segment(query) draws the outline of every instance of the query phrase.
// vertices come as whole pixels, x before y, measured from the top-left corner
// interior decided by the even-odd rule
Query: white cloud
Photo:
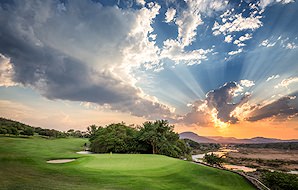
[[[265,8],[269,5],[273,4],[278,3],[286,4],[296,2],[293,0],[260,0],[260,7],[264,9]]]
[[[252,38],[252,35],[247,33],[245,35],[240,37],[239,39],[234,41],[233,43],[237,45],[238,47],[242,47],[247,45],[243,43],[243,42]]]
[[[167,10],[166,15],[166,22],[170,22],[174,20],[178,28],[178,35],[176,39],[168,39],[163,42],[164,45],[160,55],[160,59],[166,58],[170,59],[176,62],[176,63],[183,62],[188,65],[198,64],[201,63],[201,60],[206,60],[208,53],[214,51],[211,49],[196,49],[189,51],[185,51],[185,47],[189,46],[196,39],[198,26],[203,24],[201,17],[202,14],[209,15],[216,11],[224,9],[228,2],[220,0],[215,1],[193,0],[186,0],[186,8],[181,12],[177,13],[176,18],[174,18],[176,14],[176,10],[171,8]]]
[[[291,77],[286,79],[285,79],[280,82],[279,84],[274,87],[275,88],[286,87],[286,88],[290,85],[294,83],[297,83],[298,81],[298,77]]]
[[[268,81],[279,78],[281,76],[279,75],[273,75],[269,77],[268,77],[266,81],[268,82]]]
[[[243,52],[243,48],[241,48],[235,51],[228,52],[228,55],[235,55],[240,53]]]
[[[225,34],[242,31],[249,30],[253,31],[257,29],[263,25],[261,21],[259,20],[263,17],[261,16],[255,16],[251,15],[248,17],[243,17],[241,13],[230,17],[228,21],[222,25],[217,22],[215,22],[213,28],[211,29],[215,32],[212,33],[215,35],[221,34],[219,33]]]
[[[275,46],[276,42],[272,42],[271,44],[267,38],[266,40],[262,41],[260,45],[261,46],[267,47],[271,47]]]
[[[251,87],[255,85],[254,81],[246,80],[247,79],[243,80],[240,80],[240,84],[245,87]]]
[[[195,39],[197,28],[199,25],[203,24],[203,22],[199,13],[194,12],[194,10],[190,9],[188,10],[183,11],[182,15],[177,18],[175,22],[177,24],[178,28],[178,38],[181,43],[183,47],[190,45]]]
[[[243,41],[241,42],[248,40],[252,38],[252,34],[246,33],[245,35],[240,37],[239,40],[239,41]]]
[[[231,43],[233,39],[232,35],[227,35],[229,36],[226,36],[224,41],[228,43]]]
[[[180,15],[176,20],[175,24],[176,23],[178,27],[178,39],[184,47],[189,45],[194,41],[197,34],[197,27],[202,24],[203,24],[203,22],[201,18],[201,14],[212,14],[212,12],[217,11],[224,9],[227,5],[227,1],[219,0],[215,1],[193,0],[187,0],[186,3],[187,3],[187,7]]]
[[[298,47],[295,43],[286,43],[288,44],[284,47],[287,49],[294,49]]]
[[[155,3],[148,3],[148,7],[143,7],[139,10],[124,9],[114,6],[103,6],[92,1],[70,1],[66,3],[63,13],[59,12],[56,1],[19,1],[11,5],[7,11],[0,11],[0,17],[7,18],[5,21],[0,19],[0,24],[11,23],[11,27],[0,30],[6,35],[0,35],[0,42],[8,42],[8,37],[10,48],[0,43],[0,52],[11,58],[12,63],[6,61],[1,64],[5,79],[2,85],[12,85],[10,79],[14,69],[14,81],[32,87],[45,97],[51,99],[58,99],[83,102],[91,102],[101,105],[109,105],[111,110],[127,113],[140,117],[153,118],[160,118],[166,115],[173,116],[171,108],[155,99],[145,95],[135,84],[135,79],[132,71],[142,65],[148,63],[157,64],[159,51],[151,35],[155,31],[151,26],[159,12],[160,6]],[[24,20],[27,14],[33,15]],[[94,19],[89,19],[91,14]]]
[[[160,6],[156,3],[148,3],[149,8],[144,7],[137,13],[134,25],[128,35],[127,40],[125,46],[126,46],[122,51],[124,56],[123,61],[124,68],[128,69],[132,66],[138,66],[142,64],[149,69],[153,68],[158,65],[159,61],[159,51],[160,51],[155,42],[156,34],[152,34],[154,30],[151,25],[154,21],[155,17],[159,14]]]
[[[181,61],[186,63],[187,65],[200,64],[201,62],[201,60],[206,60],[207,58],[207,54],[213,51],[212,49],[208,49],[204,50],[205,49],[200,49],[189,51],[184,51],[181,44],[177,41],[172,39],[169,39],[165,41],[164,40],[164,44],[163,49],[161,53],[161,58],[168,58],[176,62],[177,63],[181,62]]]
[[[176,10],[173,8],[169,8],[165,14],[165,21],[168,23],[173,21],[176,13]]]
[[[146,3],[146,1],[144,0],[136,0],[136,3],[142,5],[143,7]]]
[[[15,73],[13,67],[14,66],[10,63],[10,59],[1,54],[0,55],[0,86],[6,86],[4,87],[14,86],[18,84],[13,81],[14,73]]]

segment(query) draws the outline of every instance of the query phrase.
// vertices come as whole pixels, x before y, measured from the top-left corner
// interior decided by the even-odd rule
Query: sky
[[[231,1],[223,0],[165,0],[161,1],[131,0],[14,0],[1,0],[0,8],[0,116],[24,122],[31,125],[61,130],[74,129],[84,130],[91,124],[104,125],[123,121],[128,124],[140,124],[147,120],[166,119],[175,126],[175,132],[191,131],[204,136],[225,136],[243,138],[260,136],[287,139],[298,138],[298,3],[293,0],[237,0]]]

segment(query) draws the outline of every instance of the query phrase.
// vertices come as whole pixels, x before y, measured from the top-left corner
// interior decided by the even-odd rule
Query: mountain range
[[[183,132],[179,134],[180,139],[189,139],[199,143],[214,143],[233,144],[250,144],[269,143],[288,142],[298,142],[298,139],[283,140],[281,139],[272,138],[258,137],[250,138],[240,139],[233,137],[212,136],[206,136],[208,137],[203,136],[199,136],[198,134],[191,132]]]

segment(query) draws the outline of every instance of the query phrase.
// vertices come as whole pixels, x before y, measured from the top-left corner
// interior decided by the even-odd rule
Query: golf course
[[[48,139],[36,136],[28,138],[0,136],[0,189],[73,189],[167,189],[243,189],[255,189],[245,179],[234,173],[199,165],[189,162],[161,155],[145,154],[78,154],[75,152],[83,150],[83,146],[89,139],[74,138]],[[76,159],[68,163],[52,164],[46,162],[54,159]]]

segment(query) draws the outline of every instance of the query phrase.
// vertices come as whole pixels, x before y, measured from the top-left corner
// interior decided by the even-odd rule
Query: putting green
[[[125,154],[77,154],[76,152],[82,150],[82,145],[89,140],[73,138],[65,139],[45,139],[38,137],[24,138],[0,137],[0,189],[95,189],[146,189],[150,190],[167,189],[245,189],[254,189],[247,181],[237,174],[191,163],[186,161],[181,160],[159,155]],[[72,162],[59,164],[50,164],[46,163],[47,160],[56,159],[76,159]]]

